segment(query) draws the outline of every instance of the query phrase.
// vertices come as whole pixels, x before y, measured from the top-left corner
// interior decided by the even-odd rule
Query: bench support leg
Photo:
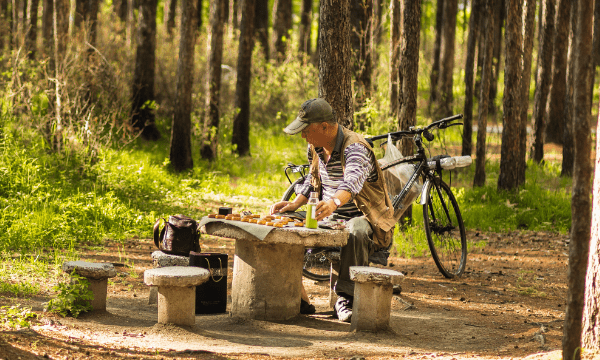
[[[355,283],[355,287],[353,307],[351,322],[351,330],[367,330],[371,331],[384,330],[389,327],[389,323],[391,308],[391,303],[393,288],[392,284],[388,284],[382,285],[371,282],[366,282],[362,283]]]
[[[178,325],[182,325],[193,326],[195,323],[195,286],[188,287],[158,286],[158,323],[170,323]]]
[[[93,293],[94,298],[91,303],[93,310],[106,310],[107,288],[107,278],[101,279],[96,279],[88,278],[89,284],[89,288]]]
[[[237,240],[236,245],[233,271],[231,316],[243,318],[266,320],[287,320],[299,315],[301,292],[302,266],[304,247],[298,244],[262,244],[256,241]]]

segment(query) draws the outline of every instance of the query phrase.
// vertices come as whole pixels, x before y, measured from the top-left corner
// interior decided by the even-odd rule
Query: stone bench
[[[167,254],[159,250],[152,252],[151,256],[153,261],[153,268],[159,268],[171,266],[189,266],[189,257],[185,256]],[[150,291],[149,296],[148,304],[157,304],[158,298],[158,287],[151,287]]]
[[[355,283],[354,299],[351,322],[351,330],[365,330],[374,331],[387,329],[389,324],[393,286],[398,284],[405,276],[401,273],[393,270],[362,266],[352,266],[350,269],[350,277]]]
[[[108,263],[93,263],[82,261],[71,261],[63,263],[62,268],[63,271],[69,274],[73,273],[73,271],[77,274],[86,278],[89,282],[89,288],[93,294],[93,299],[91,303],[93,310],[106,310],[107,288],[107,282],[108,278],[116,277],[117,273],[112,264]]]
[[[210,273],[207,269],[196,267],[171,266],[151,269],[144,271],[144,284],[158,288],[158,322],[163,324],[170,323],[178,325],[195,325],[195,298],[196,294],[195,287],[205,282],[209,279]]]

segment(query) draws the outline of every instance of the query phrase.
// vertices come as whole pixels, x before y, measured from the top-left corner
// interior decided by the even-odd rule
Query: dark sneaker
[[[301,298],[300,313],[303,314],[314,314],[316,311],[315,306],[311,304],[310,304],[302,299]]]
[[[345,322],[350,322],[352,314],[352,300],[344,297],[343,296],[339,296],[334,307],[337,317],[340,321]]]

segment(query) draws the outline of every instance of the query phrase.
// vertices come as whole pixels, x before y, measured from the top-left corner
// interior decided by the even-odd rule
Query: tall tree
[[[527,135],[528,115],[529,99],[531,79],[532,61],[533,45],[535,29],[535,14],[538,0],[527,0],[526,9],[524,16],[523,41],[523,61],[521,89],[521,103],[520,126],[519,152],[516,165],[518,169],[518,184],[521,185],[525,183],[527,145]]]
[[[154,88],[155,78],[156,27],[156,22],[157,0],[139,0],[137,48],[136,52],[134,76],[132,86],[132,106],[131,119],[134,130],[141,131],[142,138],[154,141],[160,139],[160,134],[155,124],[155,117],[153,109],[155,98]]]
[[[254,27],[255,35],[257,40],[262,48],[265,60],[268,60],[270,56],[269,51],[269,15],[268,0],[255,0],[255,6]]]
[[[543,23],[541,29],[538,56],[538,68],[533,113],[533,131],[534,137],[531,152],[531,158],[538,163],[542,161],[544,154],[543,150],[545,129],[546,123],[545,118],[548,95],[551,82],[552,69],[553,42],[554,38],[555,0],[543,0]]]
[[[456,19],[458,11],[458,0],[444,0],[444,9],[443,34],[441,48],[440,73],[440,94],[438,115],[447,116],[452,115],[453,95],[453,77],[454,63],[455,45]]]
[[[43,56],[48,57],[52,56],[52,49],[54,45],[53,38],[53,0],[43,0],[42,25],[43,52]]]
[[[203,16],[203,0],[197,0],[197,1],[196,22],[198,31],[201,31],[203,23],[202,24]]]
[[[474,66],[476,45],[479,34],[479,20],[480,16],[481,0],[473,0],[471,3],[471,12],[469,22],[469,30],[467,42],[467,54],[465,64],[465,94],[463,128],[462,151],[461,150],[462,155],[471,155],[472,151],[472,132],[473,106]]]
[[[556,28],[554,46],[552,83],[549,96],[548,125],[546,128],[546,135],[545,142],[550,142],[558,144],[562,144],[562,137],[564,130],[564,101],[566,89],[567,50],[568,44],[569,26],[571,7],[571,0],[558,0],[556,20]]]
[[[166,27],[167,33],[170,37],[172,34],[172,32],[175,27],[175,23],[177,4],[177,0],[165,0],[164,4],[164,8],[163,21]]]
[[[123,24],[124,22],[125,24],[127,17],[127,11],[128,1],[126,0],[114,0],[113,2],[114,12]]]
[[[251,62],[254,45],[254,28],[255,0],[241,0],[241,12],[242,16],[240,28],[240,42],[238,52],[236,89],[235,94],[235,108],[238,110],[235,115],[233,124],[232,143],[236,148],[237,153],[241,156],[250,156],[249,126],[250,120],[250,96],[251,74]]]
[[[444,0],[438,0],[436,3],[435,37],[433,51],[433,58],[430,79],[430,87],[429,110],[431,111],[432,107],[437,104],[439,92],[438,88],[438,84],[440,69],[440,58],[443,29],[444,11]]]
[[[512,190],[519,186],[519,168],[514,164],[518,164],[521,133],[521,77],[523,73],[523,35],[522,0],[506,0],[506,58],[504,66],[504,96],[503,103],[504,115],[502,119],[502,144],[500,148],[500,173],[498,177],[498,189]]]
[[[196,40],[197,26],[197,0],[182,0],[182,15],[180,29],[180,43],[177,74],[177,94],[175,110],[173,114],[170,147],[170,161],[173,167],[177,171],[181,171],[193,168],[193,163],[191,147],[191,123],[192,101],[192,88],[194,76],[194,48]]]
[[[372,55],[371,48],[371,27],[373,4],[372,0],[354,0],[350,2],[350,17],[352,26],[351,37],[352,50],[353,70],[355,81],[354,91],[355,95],[355,105],[357,110],[360,110],[364,105],[367,99],[371,97],[371,74],[372,70],[371,55]],[[365,124],[363,118],[357,118],[358,124],[362,130]]]
[[[494,40],[494,31],[497,18],[494,14],[495,4],[497,0],[486,1],[484,17],[486,18],[485,28],[483,30],[486,35],[484,45],[484,59],[482,71],[482,76],[480,90],[480,102],[478,108],[478,126],[476,148],[476,165],[473,186],[484,186],[486,179],[485,165],[486,161],[486,152],[487,120],[489,109],[487,102],[489,101],[489,92],[492,75]]]
[[[6,38],[5,37],[9,32],[7,27],[8,23],[8,10],[9,12],[8,0],[0,0],[0,51],[1,53],[4,49],[5,42]]]
[[[592,59],[593,63],[592,72],[593,80],[595,77],[596,70],[600,63],[600,1],[595,1],[594,14],[594,21],[593,38]],[[592,89],[594,85],[594,82],[592,82]]]
[[[398,97],[400,80],[399,76],[400,72],[400,46],[401,26],[400,28],[401,20],[401,6],[399,0],[390,0],[390,7],[390,68],[389,72],[390,76],[389,85],[390,107],[390,116],[393,118],[397,118],[399,111],[399,99]]]
[[[276,53],[275,56],[279,62],[285,59],[287,46],[287,44],[291,38],[289,33],[292,27],[292,0],[275,0],[275,3],[273,11],[273,19],[274,49]]]
[[[575,156],[571,206],[572,216],[572,223],[570,235],[567,304],[563,334],[562,355],[564,359],[573,359],[577,360],[581,358],[582,320],[585,298],[585,284],[589,253],[591,214],[591,187],[592,165],[590,160],[591,152],[591,128],[590,124],[591,106],[590,86],[592,65],[593,0],[579,0],[577,12],[577,29],[575,35],[574,68],[574,91],[573,102],[574,108],[573,129],[575,134],[574,141]]]
[[[495,5],[494,16],[496,16],[495,24],[495,28],[493,58],[492,63],[493,61],[492,76],[490,86],[488,107],[489,105],[489,111],[492,115],[496,113],[496,108],[495,103],[497,95],[498,82],[500,70],[502,49],[502,36],[505,18],[506,18],[505,4],[505,0],[497,0]]]
[[[574,67],[575,36],[577,25],[578,2],[573,2],[571,10],[571,17],[569,29],[569,48],[567,58],[566,91],[564,101],[564,119],[563,142],[561,176],[567,176],[569,177],[573,175],[574,155],[573,111],[574,77],[575,68]]]
[[[55,48],[55,60],[57,63],[63,60],[69,35],[69,16],[70,2],[67,0],[53,0],[53,12],[54,10],[53,19],[54,28],[53,28]]]
[[[302,4],[300,20],[299,43],[299,52],[304,53],[310,57],[311,51],[311,34],[312,16],[313,0],[302,0]]]
[[[320,0],[319,27],[319,85],[318,96],[325,99],[332,107],[336,116],[336,121],[349,129],[353,129],[353,107],[351,77],[351,49],[350,36],[351,28],[349,2],[344,0]]]
[[[223,1],[211,1],[210,16],[210,25],[208,71],[206,106],[208,113],[205,119],[204,133],[206,137],[201,147],[200,151],[202,159],[215,160],[217,153],[217,148],[218,132],[220,120],[220,100],[221,78],[221,66],[223,54],[223,38],[226,10],[229,0]]]
[[[26,42],[27,54],[30,59],[35,59],[36,52],[37,32],[38,14],[39,0],[29,0],[29,26],[27,34]]]
[[[75,11],[74,25],[78,28],[80,28],[82,23],[86,26],[86,30],[88,30],[86,40],[94,47],[96,43],[97,23],[97,17],[99,9],[99,0],[76,0],[75,3],[76,6]]]

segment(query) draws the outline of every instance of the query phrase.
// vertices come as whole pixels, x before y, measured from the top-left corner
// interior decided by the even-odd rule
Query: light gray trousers
[[[365,217],[361,217],[353,218],[346,223],[346,228],[349,232],[349,236],[347,244],[341,248],[340,260],[338,272],[338,279],[334,285],[334,290],[338,295],[345,294],[350,296],[354,296],[354,282],[350,279],[349,268],[352,266],[369,266],[368,257],[378,248],[372,240],[373,232],[371,225]]]

